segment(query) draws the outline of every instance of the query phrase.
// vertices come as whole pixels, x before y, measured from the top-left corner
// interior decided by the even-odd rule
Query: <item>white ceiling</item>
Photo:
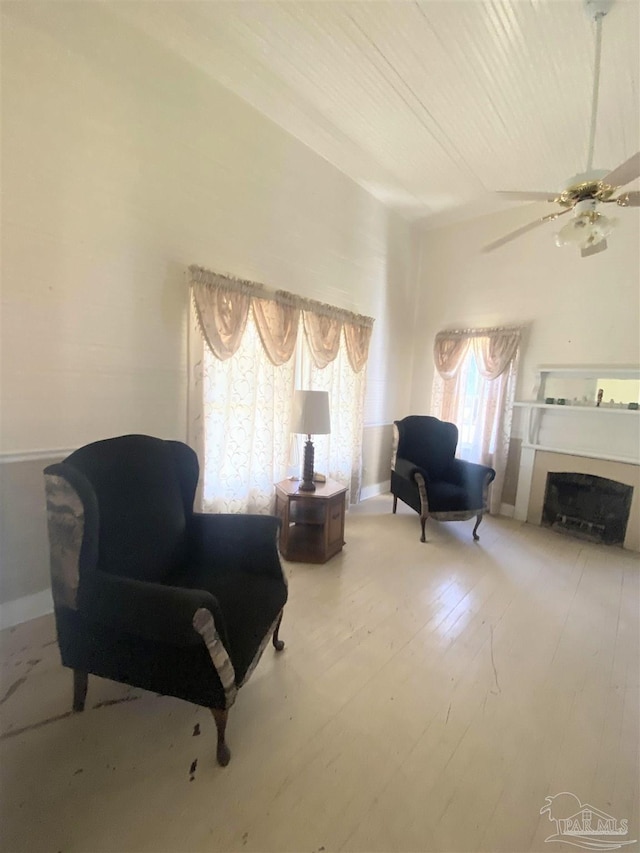
[[[427,218],[427,224],[439,224],[508,205],[491,194],[498,189],[558,191],[571,176],[586,169],[594,61],[595,26],[584,11],[582,0],[437,0],[402,2],[198,2],[112,2],[110,8],[251,104],[381,200],[411,218]],[[617,0],[603,23],[601,87],[594,168],[612,169],[640,149],[639,49],[640,5],[634,0]]]

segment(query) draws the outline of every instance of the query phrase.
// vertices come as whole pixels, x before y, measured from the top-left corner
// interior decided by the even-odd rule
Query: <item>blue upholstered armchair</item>
[[[142,435],[129,435],[92,443],[45,470],[52,584],[58,640],[63,664],[74,671],[74,710],[83,711],[89,673],[210,707],[218,729],[217,760],[224,767],[231,756],[225,741],[226,717],[240,687],[247,681],[271,636],[278,652],[285,646],[277,634],[288,592],[277,549],[278,518],[270,516],[194,513],[193,504],[199,472],[196,454],[186,445]]]
[[[394,456],[391,473],[391,491],[393,495],[393,512],[396,513],[398,497],[420,514],[421,530],[421,541],[425,542],[425,526],[428,516],[441,521],[466,520],[476,516],[476,523],[473,529],[473,540],[479,540],[477,529],[488,506],[488,489],[495,476],[493,468],[455,458],[459,429],[452,423],[448,423],[431,416],[409,416],[394,422],[395,436]]]

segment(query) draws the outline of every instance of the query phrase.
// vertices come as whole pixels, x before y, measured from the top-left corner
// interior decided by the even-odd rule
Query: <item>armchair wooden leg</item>
[[[73,712],[80,712],[84,710],[88,684],[88,673],[80,670],[73,670]]]
[[[477,514],[477,518],[476,523],[473,530],[473,538],[475,541],[479,541],[479,536],[476,531],[481,522],[483,517],[483,513],[481,512]]]
[[[275,628],[272,638],[273,645],[276,651],[279,652],[283,650],[285,645],[284,641],[280,640],[278,636],[279,631],[283,616],[283,611],[281,611],[280,615]]]
[[[210,709],[215,721],[217,730],[217,760],[220,766],[227,766],[230,760],[231,754],[229,749],[225,741],[225,733],[228,714],[228,709],[223,709],[212,708]]]
[[[426,541],[425,526],[426,524],[427,516],[422,516],[420,517],[421,527],[421,536],[420,541],[423,543],[427,542]]]
[[[394,494],[393,499],[393,508],[392,510],[393,514],[396,514],[397,504],[397,495]]]

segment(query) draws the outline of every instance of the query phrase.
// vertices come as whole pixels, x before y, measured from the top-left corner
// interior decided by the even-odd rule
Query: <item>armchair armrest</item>
[[[81,583],[79,594],[79,611],[88,621],[94,621],[149,640],[182,646],[202,644],[202,637],[193,627],[193,615],[200,608],[205,608],[212,613],[217,630],[226,646],[226,632],[217,599],[208,591],[168,586],[110,574],[99,570],[95,570],[86,574]]]
[[[474,503],[481,507],[484,502],[484,496],[485,490],[494,479],[496,472],[491,467],[461,459],[455,457],[449,469],[449,473],[451,481],[467,489]]]
[[[429,477],[426,470],[412,462],[400,457],[396,457],[395,471],[398,475],[407,479],[415,483],[415,474],[417,473],[421,474],[424,479],[425,483],[429,483]]]
[[[191,559],[197,562],[211,564],[220,572],[241,571],[257,574],[265,574],[279,579],[283,577],[278,548],[277,539],[280,526],[280,519],[271,515],[249,515],[226,513],[216,514],[194,513],[189,523],[188,533],[191,550]]]

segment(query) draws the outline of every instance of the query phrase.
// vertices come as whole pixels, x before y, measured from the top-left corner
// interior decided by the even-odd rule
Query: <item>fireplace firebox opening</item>
[[[541,524],[555,530],[597,543],[622,545],[625,538],[634,487],[598,476],[576,473],[549,472],[547,477]]]

